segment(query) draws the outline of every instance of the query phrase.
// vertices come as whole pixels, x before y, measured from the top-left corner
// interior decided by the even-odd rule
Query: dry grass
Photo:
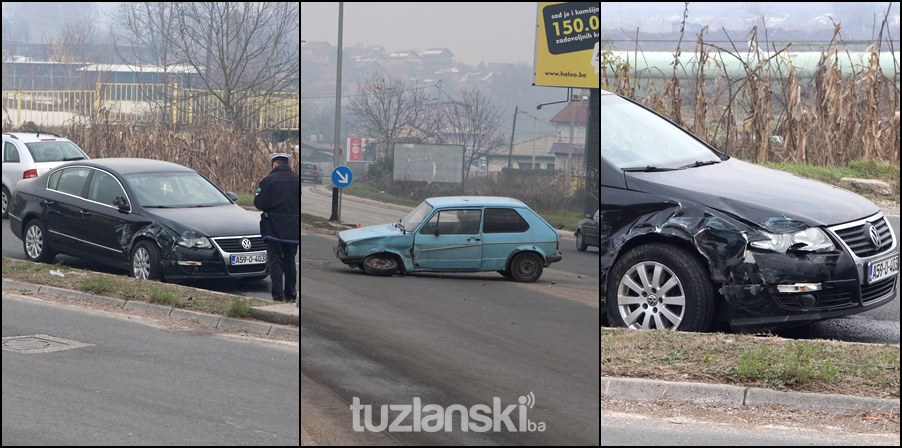
[[[637,71],[626,63],[608,58],[602,81],[606,88],[641,102],[731,155],[757,162],[787,162],[834,166],[861,159],[874,159],[900,165],[900,117],[899,63],[894,58],[893,77],[886,76],[880,64],[878,47],[873,45],[866,50],[867,64],[852,65],[850,51],[845,48],[840,25],[836,24],[831,45],[821,53],[813,79],[801,79],[788,54],[790,47],[772,48],[765,38],[760,40],[757,26],[747,36],[750,50],[739,50],[736,45],[726,48],[704,42],[707,27],[698,33],[693,58],[697,63],[689,70],[677,59],[682,53],[678,46],[674,53],[673,74],[662,80],[661,72]],[[731,60],[741,64],[743,74],[731,77],[724,62]],[[840,68],[844,58],[850,58],[845,73]],[[677,76],[678,69],[690,75]],[[881,33],[887,28],[885,17]]]
[[[900,356],[899,346],[848,343],[820,340],[802,341],[738,334],[734,335],[689,333],[677,333],[666,331],[631,331],[619,329],[603,329],[601,335],[601,371],[604,376],[632,377],[676,381],[691,381],[730,384],[796,391],[832,393],[890,398],[899,398]]]

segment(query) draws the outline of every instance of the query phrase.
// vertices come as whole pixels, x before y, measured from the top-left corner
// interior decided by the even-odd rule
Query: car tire
[[[374,254],[365,258],[362,267],[363,271],[368,275],[381,276],[390,276],[396,274],[400,269],[400,265],[398,260],[395,256],[388,254]]]
[[[11,195],[8,189],[4,185],[2,188],[2,219],[8,219],[8,208],[10,204],[11,200]]]
[[[585,241],[583,233],[581,231],[577,231],[576,236],[576,244],[577,250],[581,252],[585,252],[586,251],[588,246]]]
[[[147,240],[142,240],[132,249],[130,275],[138,279],[155,280],[162,280],[162,271],[160,249],[154,244]]]
[[[530,283],[538,280],[542,274],[544,266],[542,261],[538,254],[531,252],[521,252],[515,256],[511,262],[508,270],[511,274],[512,278],[517,281]]]
[[[659,328],[684,331],[708,331],[712,325],[715,301],[714,288],[707,270],[700,260],[684,249],[668,244],[653,243],[631,249],[615,262],[609,275],[606,297],[608,318],[612,326],[634,328]],[[620,304],[620,297],[630,297],[629,303]],[[668,294],[675,299],[667,303]]]
[[[32,219],[27,222],[24,228],[23,237],[23,248],[26,257],[29,261],[47,263],[52,263],[56,255],[47,239],[47,233],[44,224],[38,219]]]

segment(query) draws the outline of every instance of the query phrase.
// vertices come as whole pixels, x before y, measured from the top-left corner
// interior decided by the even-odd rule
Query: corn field
[[[681,50],[675,49],[671,75],[654,76],[648,71],[636,71],[630,63],[610,58],[603,60],[602,87],[642,103],[687,129],[730,155],[756,162],[794,162],[830,166],[843,165],[851,160],[874,159],[896,164],[900,163],[900,67],[890,40],[882,44],[889,45],[893,63],[891,71],[881,67],[878,46],[872,45],[866,51],[865,64],[852,65],[850,52],[844,48],[840,25],[836,23],[831,45],[822,51],[812,79],[801,79],[788,53],[789,46],[763,51],[768,46],[767,41],[759,47],[758,29],[754,27],[747,37],[749,51],[720,47],[705,42],[706,27],[696,36],[693,65],[685,68],[680,62]],[[724,60],[739,59],[742,67],[742,76],[730,75],[725,68]],[[848,57],[849,65],[840,64]]]

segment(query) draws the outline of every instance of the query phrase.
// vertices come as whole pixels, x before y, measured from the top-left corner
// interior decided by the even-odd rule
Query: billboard
[[[370,138],[350,137],[347,140],[346,148],[348,148],[346,160],[349,162],[358,162],[372,159],[374,157],[365,157]]]
[[[541,86],[587,88],[599,89],[600,53],[600,2],[538,2],[538,6],[534,74],[534,85]]]
[[[464,155],[464,145],[417,144],[395,143],[394,148],[394,159],[393,180],[458,183],[463,183]]]

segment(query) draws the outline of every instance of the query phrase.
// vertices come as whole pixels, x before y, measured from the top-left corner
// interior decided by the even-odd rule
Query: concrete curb
[[[613,399],[629,401],[653,401],[661,399],[671,401],[681,401],[695,403],[711,403],[742,407],[766,406],[775,405],[798,410],[815,410],[836,413],[863,411],[900,411],[900,400],[830,394],[794,392],[784,392],[758,388],[717,384],[682,382],[671,382],[645,379],[610,377],[601,377],[601,396]]]
[[[229,331],[238,331],[263,336],[274,336],[294,338],[299,341],[299,328],[287,327],[283,325],[294,325],[299,326],[299,314],[294,316],[262,308],[251,308],[251,316],[264,322],[251,321],[189,310],[137,301],[131,301],[113,298],[55,287],[39,285],[15,280],[3,279],[2,284],[3,290],[23,291],[32,294],[40,294],[87,302],[101,305],[114,306],[178,320],[189,321],[211,328]]]

